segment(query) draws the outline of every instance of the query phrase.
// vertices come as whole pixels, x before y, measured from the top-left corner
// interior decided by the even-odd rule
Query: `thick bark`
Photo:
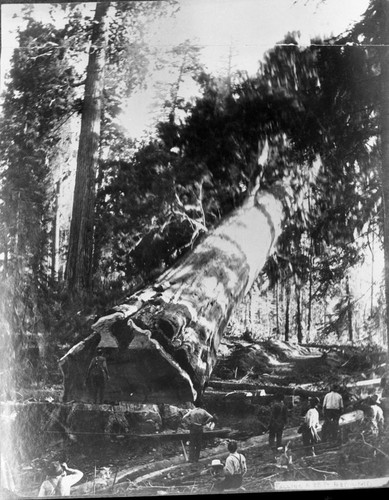
[[[53,281],[57,278],[58,257],[59,241],[59,224],[58,199],[60,191],[60,181],[57,181],[56,185],[54,202],[53,213],[53,219],[51,235],[51,277]]]
[[[302,329],[301,307],[301,285],[296,283],[295,287],[296,299],[296,320],[297,338],[298,344],[301,344],[303,340]]]
[[[94,214],[95,194],[95,182],[98,160],[103,89],[104,83],[105,54],[108,34],[106,15],[109,7],[109,2],[98,2],[96,6],[87,71],[78,153],[73,205],[69,241],[69,250],[66,269],[66,278],[70,290],[81,289],[89,289],[91,276],[93,245]]]
[[[286,304],[285,305],[285,319],[284,338],[285,342],[289,342],[289,319],[290,303],[290,299],[291,293],[290,284],[288,279],[286,279],[285,286],[285,300]]]
[[[389,361],[389,0],[384,0],[382,3],[384,14],[382,17],[381,33],[381,41],[382,45],[379,49],[381,72],[380,78],[381,80],[381,104],[380,115],[381,137],[382,175],[382,188],[384,211],[384,250],[385,272],[385,287],[386,309],[386,326],[388,354],[388,363]]]
[[[347,306],[347,320],[349,341],[353,343],[353,335],[352,316],[352,305],[350,287],[349,282],[349,278],[350,277],[346,276],[346,286]]]
[[[232,214],[218,227],[207,235],[199,245],[174,266],[159,277],[153,285],[131,296],[126,303],[114,308],[111,313],[99,319],[92,327],[95,332],[68,352],[60,361],[64,376],[64,400],[76,399],[91,400],[83,383],[87,366],[97,345],[105,349],[110,376],[106,391],[106,400],[172,403],[183,401],[192,401],[199,397],[211,374],[216,361],[219,344],[232,312],[250,289],[266,261],[281,230],[282,204],[273,194],[257,192],[248,197],[243,206]]]

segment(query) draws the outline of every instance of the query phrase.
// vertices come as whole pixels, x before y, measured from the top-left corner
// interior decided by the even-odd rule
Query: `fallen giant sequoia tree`
[[[280,233],[283,213],[281,200],[274,193],[257,191],[250,195],[242,206],[231,214],[215,229],[207,234],[197,246],[158,278],[153,285],[142,290],[129,297],[124,304],[116,306],[92,326],[93,333],[72,348],[59,360],[64,379],[63,401],[79,400],[91,401],[85,379],[87,368],[97,346],[102,347],[106,355],[110,375],[105,394],[105,401],[129,401],[141,403],[171,403],[195,401],[206,385],[217,359],[218,346],[233,310],[249,290],[263,267]]]

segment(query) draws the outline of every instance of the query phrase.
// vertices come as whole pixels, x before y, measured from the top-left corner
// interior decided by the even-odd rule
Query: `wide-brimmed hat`
[[[223,466],[222,462],[218,459],[214,459],[213,461],[212,459],[211,466]]]

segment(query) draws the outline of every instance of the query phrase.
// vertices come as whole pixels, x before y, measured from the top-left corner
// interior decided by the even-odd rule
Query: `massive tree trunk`
[[[86,81],[77,162],[77,166],[69,243],[69,249],[66,270],[66,278],[70,290],[88,289],[90,285],[92,264],[94,217],[95,189],[95,183],[98,159],[103,88],[104,84],[105,54],[108,34],[107,17],[109,2],[97,2],[93,26]]]
[[[87,366],[97,345],[105,349],[110,377],[106,390],[105,401],[129,401],[161,403],[171,403],[197,400],[206,385],[216,362],[219,344],[232,312],[250,289],[272,250],[281,229],[282,213],[282,202],[269,192],[257,192],[249,196],[243,206],[234,212],[218,227],[207,235],[197,247],[158,278],[153,285],[129,297],[126,303],[116,307],[92,326],[94,333],[71,349],[60,361],[64,377],[64,401],[75,400],[91,401],[84,383]]]
[[[380,92],[381,102],[380,117],[381,135],[382,177],[382,188],[384,211],[384,250],[385,272],[386,322],[386,328],[388,356],[387,361],[389,365],[389,0],[383,0],[382,4],[383,12],[380,29],[380,41],[379,54],[381,70],[380,78],[381,82],[381,88]]]

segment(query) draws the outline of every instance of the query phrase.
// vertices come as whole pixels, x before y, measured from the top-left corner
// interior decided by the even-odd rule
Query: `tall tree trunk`
[[[249,197],[241,208],[237,210],[213,231],[208,234],[199,245],[158,278],[153,285],[133,295],[127,302],[113,309],[111,313],[99,319],[92,327],[95,333],[71,349],[59,362],[64,375],[64,399],[76,399],[87,400],[89,396],[83,384],[86,369],[97,345],[107,350],[110,378],[107,388],[107,400],[112,401],[165,402],[192,401],[201,396],[216,363],[219,344],[232,313],[250,289],[266,261],[281,230],[282,214],[282,203],[271,194],[256,192]]]
[[[371,273],[370,280],[371,284],[370,291],[370,317],[371,319],[373,315],[374,303],[374,294],[375,272],[375,257],[374,253],[375,245],[375,236],[374,229],[372,230],[370,225],[369,231],[367,233],[367,241],[368,245],[371,255]],[[370,241],[370,232],[371,230],[372,237],[371,244]]]
[[[301,285],[299,284],[295,284],[296,304],[296,320],[297,336],[297,340],[299,344],[301,344],[303,340],[302,328],[301,307]]]
[[[276,311],[276,326],[277,338],[280,334],[280,330],[279,315],[279,285],[278,281],[277,281],[274,288],[275,301]]]
[[[59,223],[58,219],[59,215],[58,210],[58,199],[60,191],[60,181],[57,181],[56,186],[54,203],[53,216],[53,221],[51,241],[51,277],[53,281],[57,278],[58,265],[59,238]]]
[[[286,300],[285,309],[285,321],[284,338],[285,342],[289,342],[290,327],[290,323],[289,319],[290,313],[290,306],[291,290],[290,283],[288,278],[286,278],[285,285],[285,302]]]
[[[346,287],[347,307],[347,321],[349,337],[349,341],[353,343],[353,335],[352,314],[352,305],[350,289],[349,280],[349,276],[346,276]]]
[[[384,250],[385,272],[385,288],[386,310],[385,318],[386,320],[386,337],[388,353],[388,364],[389,362],[389,0],[382,0],[383,11],[383,15],[381,19],[380,36],[382,45],[379,49],[381,72],[380,78],[381,82],[381,88],[380,92],[381,102],[380,116],[381,138],[382,176],[382,188],[384,211]]]
[[[3,275],[5,278],[8,274],[8,246],[9,244],[8,239],[7,228],[6,224],[3,224],[3,232],[4,230],[3,236],[4,234],[3,240],[4,244],[3,249],[4,254],[3,271]]]
[[[72,216],[69,239],[69,247],[66,271],[66,280],[71,291],[88,289],[91,284],[93,244],[95,189],[95,182],[98,162],[99,150],[101,117],[107,40],[108,34],[108,26],[107,13],[109,6],[109,2],[97,2],[94,18],[85,89],[78,153]]]

